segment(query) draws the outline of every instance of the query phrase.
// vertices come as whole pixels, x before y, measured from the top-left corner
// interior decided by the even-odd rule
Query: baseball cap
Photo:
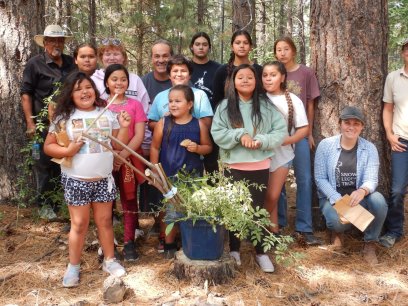
[[[365,117],[361,110],[359,108],[352,106],[347,106],[341,111],[340,118],[341,120],[350,119],[356,119],[360,121],[364,124],[365,122]]]

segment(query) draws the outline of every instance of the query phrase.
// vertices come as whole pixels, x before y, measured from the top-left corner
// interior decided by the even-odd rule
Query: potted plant
[[[235,233],[241,240],[248,239],[255,245],[261,242],[265,252],[274,247],[278,259],[284,259],[288,244],[294,240],[288,236],[277,236],[268,231],[271,225],[268,212],[262,208],[253,208],[251,195],[248,188],[250,184],[244,181],[234,182],[224,174],[225,168],[218,172],[202,177],[196,177],[184,174],[180,171],[174,184],[177,189],[177,194],[182,200],[175,204],[165,202],[164,206],[169,205],[182,215],[167,226],[166,233],[170,232],[176,223],[180,224],[183,248],[185,255],[191,259],[201,259],[211,260],[218,259],[223,254],[224,236],[224,229]],[[254,186],[258,188],[265,188],[265,186]]]

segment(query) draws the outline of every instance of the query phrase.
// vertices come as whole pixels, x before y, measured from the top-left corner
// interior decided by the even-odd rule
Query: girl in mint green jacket
[[[251,65],[244,64],[235,68],[231,77],[230,84],[227,94],[227,99],[223,100],[218,107],[214,116],[211,131],[214,141],[220,148],[220,158],[223,164],[229,169],[232,179],[236,181],[243,180],[260,185],[267,186],[268,182],[270,162],[273,157],[273,149],[281,145],[287,134],[287,129],[285,121],[282,115],[273,105],[266,96],[254,69]],[[274,272],[274,267],[268,256],[262,251],[262,242],[256,246],[256,261],[264,272]],[[230,232],[230,253],[239,266],[241,264],[239,251],[240,241],[234,234]],[[261,190],[250,188],[254,206],[263,207],[265,198],[265,189]]]

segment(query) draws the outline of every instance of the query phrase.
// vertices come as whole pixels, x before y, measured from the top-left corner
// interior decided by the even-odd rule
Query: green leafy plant
[[[56,90],[48,97],[44,99],[44,106],[36,117],[36,129],[34,134],[20,151],[23,156],[23,162],[18,167],[21,174],[17,179],[17,207],[18,205],[17,214],[17,219],[18,221],[19,208],[24,208],[34,203],[38,196],[37,192],[33,186],[33,179],[32,168],[35,162],[32,156],[32,148],[34,143],[43,143],[42,135],[48,127],[48,109],[49,105],[54,103],[55,98],[60,92],[61,83],[54,83]],[[56,188],[53,190],[43,195],[55,205],[63,204],[63,192],[59,184],[55,184]]]
[[[184,201],[176,205],[165,202],[164,209],[169,205],[183,216],[168,225],[166,229],[166,233],[170,233],[176,222],[188,220],[192,220],[193,224],[198,220],[204,220],[211,224],[215,232],[216,230],[216,225],[222,225],[228,230],[234,232],[236,236],[242,240],[249,239],[255,245],[262,243],[263,250],[267,252],[274,246],[277,260],[284,261],[290,258],[294,259],[297,255],[288,251],[288,245],[293,242],[293,238],[289,236],[274,235],[269,229],[272,225],[267,210],[258,207],[254,208],[253,205],[249,187],[261,189],[266,187],[250,184],[246,181],[233,181],[224,170],[202,177],[196,177],[184,174],[182,170],[177,174],[177,178],[174,184],[177,188],[177,192]]]

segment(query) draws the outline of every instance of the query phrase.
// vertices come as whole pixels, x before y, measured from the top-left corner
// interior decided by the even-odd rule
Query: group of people
[[[80,258],[89,222],[91,206],[103,252],[103,270],[115,276],[125,275],[125,268],[116,260],[120,255],[114,244],[112,225],[112,211],[118,186],[123,213],[124,235],[123,260],[134,261],[139,257],[135,245],[135,231],[138,227],[138,211],[160,207],[163,196],[134,172],[122,159],[128,160],[139,170],[144,170],[144,165],[107,136],[112,135],[152,162],[161,163],[166,174],[171,178],[181,169],[197,176],[218,170],[218,159],[225,165],[232,180],[267,185],[267,189],[250,188],[253,205],[267,208],[273,226],[269,229],[277,235],[287,225],[285,181],[290,167],[294,168],[297,186],[295,231],[310,245],[322,244],[321,240],[312,233],[312,175],[311,152],[315,147],[313,136],[314,107],[320,94],[316,76],[310,68],[296,62],[296,46],[290,37],[279,38],[274,45],[275,60],[260,66],[249,59],[252,43],[251,35],[244,30],[235,31],[231,39],[231,55],[227,64],[222,65],[209,59],[211,40],[205,32],[196,33],[191,40],[192,60],[181,54],[174,55],[170,42],[160,39],[153,44],[151,50],[152,71],[141,78],[127,70],[127,52],[121,41],[115,38],[102,39],[98,48],[90,44],[82,44],[75,49],[73,58],[63,54],[64,43],[71,39],[58,25],[48,25],[42,35],[35,35],[35,42],[46,50],[29,60],[25,68],[21,89],[22,105],[27,125],[27,136],[36,132],[36,117],[44,106],[43,99],[55,92],[55,81],[64,83],[54,104],[49,107],[49,129],[43,133],[44,149],[34,166],[39,206],[46,203],[45,191],[53,189],[49,179],[59,174],[59,166],[50,162],[50,158],[72,158],[72,166],[61,164],[61,181],[71,220],[69,239],[69,263],[63,279],[63,287],[73,287],[79,284]],[[342,234],[348,227],[332,206],[346,193],[351,197],[350,206],[361,204],[376,217],[364,233],[364,258],[370,263],[376,263],[375,245],[377,241],[389,248],[403,235],[403,199],[407,185],[407,167],[408,117],[408,40],[401,46],[405,67],[387,77],[384,99],[384,125],[392,148],[393,186],[389,203],[377,192],[379,160],[375,145],[360,137],[366,120],[360,109],[350,106],[342,110],[339,121],[340,134],[323,140],[317,148],[314,166],[321,210],[332,233],[331,242],[337,247],[342,247]],[[177,249],[175,228],[165,236],[166,221],[175,217],[171,209],[160,213],[156,221],[159,229],[158,251],[171,258]],[[258,244],[255,260],[264,272],[274,272],[274,265]],[[229,238],[230,255],[241,265],[239,239],[231,232]],[[60,145],[59,133],[67,133],[70,145]],[[84,137],[84,133],[96,136],[102,143]],[[116,151],[121,158],[115,157],[107,147]],[[385,219],[385,235],[380,236]],[[108,102],[112,102],[108,109],[104,109]]]

